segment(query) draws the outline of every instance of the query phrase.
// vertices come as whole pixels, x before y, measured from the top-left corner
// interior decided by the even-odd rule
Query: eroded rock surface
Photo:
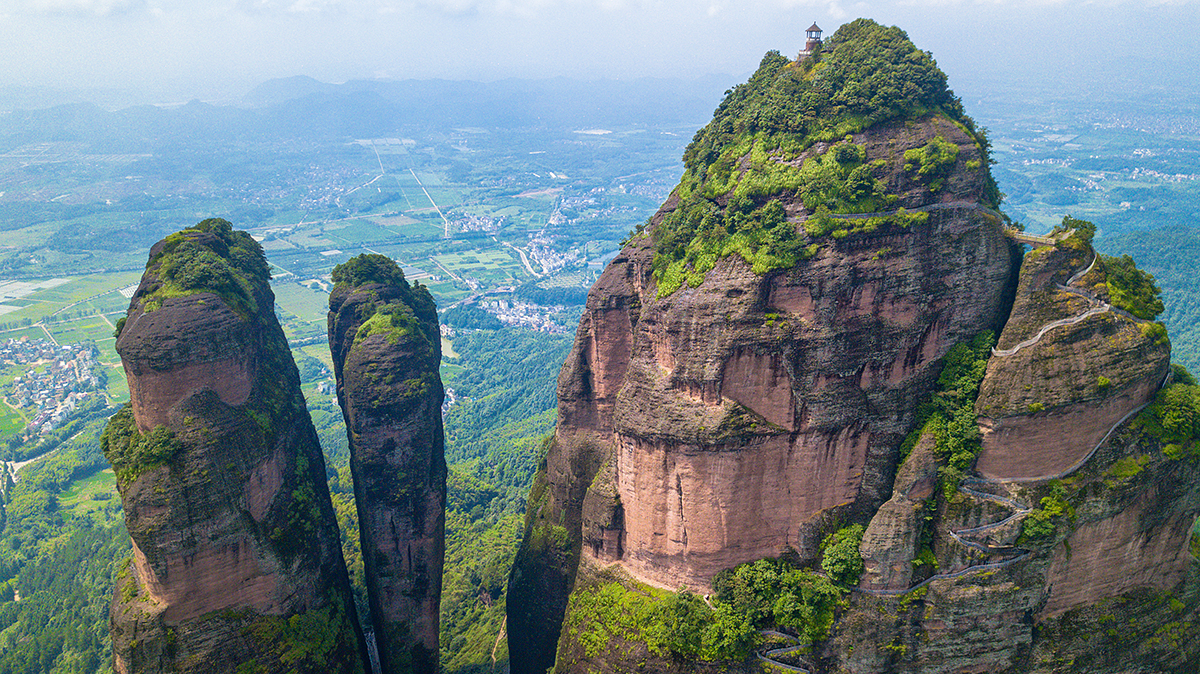
[[[440,338],[435,307],[428,290],[418,284],[410,286],[396,263],[383,255],[362,255],[336,267],[332,276],[336,284],[330,298],[328,326],[339,400],[347,426],[368,594],[383,672],[437,672],[439,615],[444,547],[446,472],[441,412],[443,389],[439,374]]]
[[[274,311],[267,264],[257,243],[222,220],[208,220],[156,243],[116,344],[129,380],[132,402],[111,420],[103,436],[104,451],[115,470],[134,555],[117,584],[110,614],[115,670],[121,673],[243,671],[266,672],[364,672],[365,648],[353,606],[319,444],[301,394],[298,374]]]
[[[1200,467],[1183,445],[1169,445],[1133,416],[1159,392],[1169,370],[1170,349],[1162,326],[1109,306],[1116,293],[1149,307],[1157,301],[1129,259],[1119,294],[1089,267],[1095,255],[1084,227],[1060,233],[1056,243],[1023,256],[1004,229],[987,168],[986,141],[936,85],[936,66],[915,78],[925,60],[902,33],[861,19],[841,28],[823,51],[794,63],[769,53],[750,81],[733,89],[684,154],[684,178],[660,209],[627,243],[593,287],[558,385],[558,425],[529,497],[524,540],[513,565],[508,594],[509,647],[513,672],[699,671],[713,663],[729,672],[765,667],[725,640],[783,624],[795,596],[763,590],[775,564],[842,582],[849,563],[836,537],[865,526],[858,552],[866,568],[823,634],[813,603],[798,629],[817,628],[803,668],[819,674],[1192,671],[1200,657],[1200,565],[1188,547],[1200,502]],[[894,117],[877,106],[868,111],[874,124],[839,116],[863,101],[862,91],[890,77],[921,104]],[[698,627],[671,613],[689,602],[711,622]],[[779,560],[745,567],[711,585],[721,571],[764,557]],[[681,588],[711,598],[680,593],[655,605],[653,595]],[[692,643],[663,645],[686,631]]]
[[[1170,346],[1153,324],[1112,309],[1066,324],[1102,304],[1089,290],[1103,279],[1084,274],[1095,255],[1085,236],[1026,254],[1012,315],[988,364],[977,402],[983,444],[974,471],[949,497],[926,499],[922,508],[898,492],[872,519],[860,549],[868,567],[851,608],[841,619],[844,631],[829,643],[826,654],[846,672],[960,673],[965,672],[1185,672],[1200,655],[1192,627],[1200,611],[1200,565],[1188,548],[1200,502],[1197,464],[1164,451],[1162,442],[1131,416],[1157,393],[1168,367]],[[916,539],[926,539],[936,553],[937,570],[924,583],[903,567],[905,556],[917,562]],[[922,466],[920,448],[930,440],[924,435],[896,479],[900,491],[914,461]],[[937,511],[923,521],[908,513]]]
[[[984,477],[1006,479],[1050,479],[1079,464],[1124,417],[1150,400],[1162,385],[1169,369],[1170,347],[1164,335],[1148,333],[1148,323],[1112,309],[1086,291],[1089,284],[1077,280],[1068,285],[1072,277],[1084,278],[1097,256],[1088,244],[1064,245],[1037,249],[1026,255],[1011,318],[1000,335],[996,356],[990,359],[977,404],[984,443],[975,469]],[[1047,325],[1083,316],[1083,320],[1045,330]]]
[[[554,439],[531,495],[525,540],[513,569],[509,593],[509,642],[514,671],[541,672],[553,664],[558,631],[580,556],[621,566],[636,580],[658,586],[708,592],[711,579],[724,568],[793,550],[810,562],[835,520],[865,519],[891,496],[898,445],[912,426],[918,403],[929,395],[941,359],[954,344],[1002,323],[1016,263],[1016,250],[1003,233],[1000,219],[981,204],[988,179],[977,140],[962,127],[938,115],[869,128],[846,139],[874,170],[879,191],[894,195],[889,208],[917,209],[924,216],[907,225],[888,224],[836,237],[810,235],[811,256],[790,267],[757,274],[738,254],[720,258],[695,287],[686,283],[667,295],[653,274],[657,230],[681,205],[678,190],[610,264],[591,291],[574,346],[558,380],[559,420]],[[958,161],[935,190],[905,166],[905,152],[934,142],[952,144]],[[798,192],[783,191],[760,198],[777,200],[802,237],[804,219],[813,215]],[[831,151],[831,144],[817,143],[793,160],[793,166]]]

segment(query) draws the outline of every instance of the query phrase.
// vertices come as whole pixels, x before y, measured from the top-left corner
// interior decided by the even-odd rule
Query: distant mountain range
[[[179,106],[138,105],[113,111],[71,95],[55,105],[14,110],[0,117],[0,152],[32,142],[83,142],[93,146],[92,152],[146,152],[166,146],[185,145],[210,139],[302,137],[315,139],[377,137],[408,127],[560,128],[602,126],[641,126],[650,118],[661,124],[697,125],[711,114],[731,80],[726,75],[697,79],[654,79],[587,81],[562,78],[543,80],[506,80],[489,83],[437,80],[367,81],[328,84],[302,76],[267,81],[252,90],[236,105],[216,105],[195,100]],[[37,103],[37,90],[22,90],[25,95],[13,99],[11,88],[0,91],[0,104],[18,102]]]

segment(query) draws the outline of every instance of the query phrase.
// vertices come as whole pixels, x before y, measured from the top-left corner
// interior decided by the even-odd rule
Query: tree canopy
[[[797,234],[794,223],[788,222],[778,199],[785,192],[799,194],[806,208],[820,216],[828,212],[862,213],[886,210],[897,197],[888,195],[877,175],[887,162],[867,160],[864,148],[853,141],[853,134],[885,121],[943,115],[973,134],[986,159],[988,140],[965,113],[930,54],[916,48],[903,31],[860,18],[841,27],[816,54],[796,63],[774,51],[768,52],[750,79],[727,92],[711,122],[697,132],[683,155],[685,172],[675,193],[680,204],[655,227],[654,273],[660,296],[669,295],[685,283],[697,287],[719,259],[737,253],[758,273],[791,266],[817,252],[814,246]],[[958,147],[942,138],[905,156],[912,168],[936,190],[957,159]],[[826,154],[798,161],[800,153],[818,142],[834,143]],[[987,201],[996,206],[1001,195],[988,175]],[[813,237],[846,232],[831,226],[807,231]],[[862,225],[873,228],[885,222],[865,219]],[[900,219],[891,224],[908,227],[910,219]]]

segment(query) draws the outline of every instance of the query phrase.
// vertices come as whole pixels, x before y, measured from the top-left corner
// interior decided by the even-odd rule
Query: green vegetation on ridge
[[[719,258],[737,253],[758,273],[788,267],[815,253],[815,246],[799,237],[774,196],[795,191],[814,214],[870,212],[888,207],[896,197],[887,194],[875,174],[884,162],[869,160],[850,135],[886,121],[944,115],[973,135],[986,158],[988,141],[964,112],[929,53],[918,50],[900,29],[861,19],[842,26],[817,54],[796,63],[773,51],[768,53],[751,79],[728,92],[709,124],[697,132],[684,154],[685,172],[675,193],[680,202],[653,231],[655,242],[654,274],[661,297],[671,294],[685,282],[696,287]],[[958,147],[939,137],[923,147],[905,152],[906,167],[922,177],[935,192],[958,157]],[[800,160],[800,154],[818,142],[836,143],[822,155]],[[822,222],[807,233],[814,237],[845,230]],[[989,176],[987,202],[994,207],[1001,196]],[[885,223],[865,221],[860,226],[877,227]]]
[[[1153,400],[1137,418],[1137,422],[1140,426],[1163,444],[1163,452],[1168,458],[1179,459],[1200,460],[1200,389],[1195,378],[1182,366],[1173,365],[1173,382],[1158,392]]]
[[[712,581],[713,595],[702,599],[689,591],[666,592],[646,586],[609,570],[601,571],[598,578],[585,579],[571,596],[564,626],[573,641],[582,648],[584,658],[603,658],[611,654],[626,653],[633,644],[643,644],[650,654],[683,662],[741,662],[761,640],[758,630],[771,629],[790,631],[813,643],[828,638],[837,610],[847,605],[846,594],[856,585],[864,568],[859,549],[865,527],[855,523],[829,534],[822,543],[820,571],[801,567],[794,558],[794,550],[780,559],[761,559],[721,571]]]
[[[930,434],[935,441],[934,452],[940,464],[938,471],[943,497],[947,500],[952,498],[961,480],[972,465],[981,447],[975,404],[995,339],[993,332],[985,331],[968,342],[961,342],[952,347],[943,360],[943,367],[931,399],[918,408],[916,426],[901,445],[901,456],[907,456],[923,435]]]
[[[202,292],[212,292],[221,297],[233,310],[246,317],[258,310],[253,284],[270,279],[270,271],[262,247],[246,232],[233,230],[232,224],[222,218],[210,218],[166,237],[160,250],[147,261],[147,269],[158,265],[158,284],[154,286],[141,298],[146,311],[157,309],[162,299],[186,296]]]

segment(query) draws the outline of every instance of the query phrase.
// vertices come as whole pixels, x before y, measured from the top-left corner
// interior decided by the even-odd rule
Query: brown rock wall
[[[247,234],[233,231],[227,222],[212,219],[157,243],[116,344],[129,380],[132,404],[110,420],[101,444],[115,471],[135,558],[117,582],[110,617],[115,670],[131,673],[238,671],[281,672],[363,672],[367,651],[358,627],[325,476],[324,460],[299,388],[299,378],[284,336],[271,308],[274,303],[261,250]],[[294,649],[290,618],[311,618],[326,626],[334,638],[289,663],[282,656]],[[204,278],[226,278],[220,294],[185,285]]]
[[[880,257],[870,245],[829,249],[796,270],[765,278],[753,274],[735,258],[725,258],[699,288],[683,288],[660,301],[644,297],[623,386],[612,409],[615,436],[596,440],[615,449],[616,482],[624,514],[625,566],[636,577],[662,585],[704,588],[717,570],[778,553],[786,546],[815,551],[816,523],[833,508],[876,508],[890,488],[888,463],[909,424],[919,396],[930,384],[934,365],[950,346],[988,325],[1003,302],[1003,290],[1010,273],[1011,249],[993,222],[968,212],[935,211],[928,228],[890,237],[893,254]],[[964,272],[957,260],[974,259],[978,265]]]
[[[1084,270],[1096,254],[1088,250],[1044,248],[1030,253],[1022,264],[1019,288],[1011,317],[1000,336],[999,345],[1008,350],[1041,334],[1041,339],[1012,353],[997,354],[989,361],[976,406],[983,438],[976,470],[987,478],[1021,479],[1054,476],[1081,462],[1122,418],[1150,400],[1162,384],[1169,369],[1170,346],[1143,329],[1145,324],[1111,310],[1093,315],[1078,322],[1042,331],[1044,326],[1056,320],[1083,315],[1090,308],[1101,306],[1099,302],[1059,288],[1074,273]]]
[[[130,354],[126,366],[129,375],[130,393],[139,430],[144,433],[167,422],[168,411],[184,399],[202,390],[213,390],[227,405],[240,405],[246,402],[252,390],[257,366],[253,359],[253,338],[246,333],[246,327],[236,314],[214,293],[200,293],[192,296],[167,298],[161,301],[162,306],[153,312],[141,312],[129,317],[122,331],[122,347]]]
[[[780,435],[758,438],[735,448],[688,446],[618,437],[616,489],[624,509],[624,565],[635,577],[668,587],[686,586],[705,593],[715,573],[745,561],[779,554],[788,546],[798,546],[797,524],[809,521],[817,513],[852,502],[858,495],[870,433],[851,427],[836,434],[810,433],[791,439]]]
[[[418,284],[410,287],[396,263],[381,255],[362,255],[334,269],[335,288],[330,297],[328,327],[339,401],[346,421],[367,589],[381,665],[384,672],[438,672],[440,608],[445,541],[446,473],[441,407],[444,395],[438,369],[440,361],[440,339],[434,302],[426,289]],[[375,265],[377,275],[363,278],[342,278],[358,265]],[[367,324],[386,326],[368,334],[363,325]]]
[[[1138,501],[1107,519],[1085,523],[1072,532],[1064,545],[1056,549],[1046,576],[1049,598],[1041,613],[1042,617],[1054,616],[1077,606],[1092,604],[1106,598],[1119,596],[1139,587],[1151,587],[1161,591],[1170,591],[1179,585],[1194,560],[1188,549],[1194,512],[1172,512],[1165,522],[1156,517],[1147,517],[1149,509],[1162,506],[1153,492],[1144,494]]]
[[[1165,373],[1165,366],[1163,372],[1155,372],[1126,391],[1112,395],[1102,401],[1060,407],[1049,411],[994,420],[981,417],[979,423],[982,436],[982,447],[976,465],[976,471],[983,477],[1008,480],[1017,479],[1050,478],[1061,474],[1080,463],[1128,413],[1150,400],[1157,391]]]
[[[882,505],[865,529],[860,549],[865,568],[859,587],[869,590],[898,591],[910,588],[914,576],[913,561],[916,557],[924,523],[925,499],[933,494],[937,478],[937,464],[933,455],[934,438],[926,433],[919,441],[897,471],[893,496]]]

